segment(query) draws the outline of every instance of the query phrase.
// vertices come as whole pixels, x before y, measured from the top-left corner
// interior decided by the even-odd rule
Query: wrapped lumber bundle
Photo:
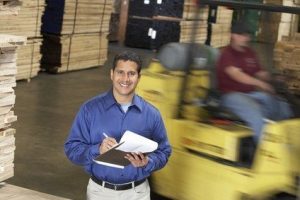
[[[63,35],[59,36],[50,34],[44,34],[44,38],[42,48],[42,55],[41,66],[49,72],[53,73],[64,72],[83,69],[96,66],[103,65],[107,58],[107,52],[108,46],[107,37],[107,33],[87,33],[85,34],[77,34]]]
[[[16,51],[19,45],[24,45],[26,41],[26,37],[8,35],[0,34],[0,182],[9,178],[13,176],[14,172],[14,167],[13,160],[14,162],[15,139],[14,135],[16,130],[10,127],[12,122],[16,121],[17,117],[14,113],[12,109],[15,103],[15,95],[13,87],[17,86],[16,85],[16,78],[15,78],[17,71],[16,61],[17,55]]]
[[[112,10],[112,0],[53,0],[47,1],[46,8],[44,14],[42,18],[42,32],[44,33],[61,35],[65,34],[84,33],[107,32],[109,31],[109,26],[110,18]]]
[[[222,47],[228,45],[230,42],[230,31],[233,14],[233,10],[231,10],[225,7],[220,6],[216,8],[210,8],[208,22],[209,20],[208,31],[207,44],[208,44],[213,47]]]
[[[288,77],[289,82],[287,82],[289,90],[295,94],[300,95],[300,61],[299,57],[300,53],[300,35],[293,37],[283,37],[283,40],[278,42],[275,44],[274,53],[274,61],[275,67]]]
[[[191,42],[195,21],[181,21],[180,24],[180,42],[187,43],[187,42]],[[201,21],[197,22],[197,28],[194,42],[201,44],[204,44],[207,38],[207,32],[208,26],[207,21]]]
[[[20,9],[20,7],[22,3],[21,1],[15,0],[0,0],[0,15],[1,17],[5,15],[17,15]]]
[[[193,0],[185,0],[184,3],[184,7],[182,17],[185,20],[195,20],[197,19],[203,21],[207,21],[208,19],[209,10],[208,7],[202,7],[199,11],[196,4],[195,6],[195,1]]]
[[[22,7],[18,14],[19,15],[13,15],[1,16],[0,19],[0,33],[16,35],[25,36],[29,38],[34,37],[40,37],[41,35],[40,30],[41,32],[41,16],[44,10],[44,0],[25,0],[27,1],[23,1]]]
[[[261,42],[272,43],[274,43],[281,40],[283,36],[289,36],[291,33],[294,25],[297,26],[297,24],[296,15],[291,14],[287,13],[273,12],[262,12],[260,18],[258,35],[257,36],[257,40]],[[282,5],[289,6],[298,6],[294,4],[293,0],[265,0],[265,3],[270,4]]]
[[[42,19],[42,31],[43,35],[41,68],[51,73],[57,73],[94,67],[101,65],[106,61],[107,55],[108,40],[107,37],[109,29],[109,25],[112,9],[113,0],[54,0],[52,1],[47,1],[46,9]]]
[[[180,29],[179,22],[177,21],[161,20],[159,19],[143,18],[132,17],[128,19],[125,43],[127,46],[134,47],[150,49],[154,49],[154,50],[158,49],[163,45],[170,42],[178,42],[180,35]]]
[[[207,23],[209,11],[208,7],[201,8],[200,10],[197,9],[197,5],[196,5],[190,0],[186,1],[185,2],[184,7],[183,18],[180,23],[181,30],[180,31],[180,42],[190,42],[192,37],[193,31],[193,29],[195,25],[195,23],[197,24],[197,28],[195,38],[195,42],[200,44],[204,44],[206,41],[207,37],[208,23]]]
[[[17,80],[25,79],[29,79],[37,76],[40,66],[39,64],[41,55],[39,54],[41,42],[36,42],[41,40],[41,17],[45,7],[44,0],[27,0],[23,2],[22,7],[18,14],[13,16],[2,16],[0,19],[0,33],[4,33],[16,35],[25,36],[28,38],[28,46],[24,46],[18,49],[18,55],[23,57],[17,63],[18,69]],[[30,50],[36,53],[28,53]]]

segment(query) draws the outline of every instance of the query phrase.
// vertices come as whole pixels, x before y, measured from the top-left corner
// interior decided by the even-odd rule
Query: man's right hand
[[[269,93],[274,94],[275,94],[275,91],[273,87],[268,83],[258,80],[258,82],[257,87],[262,90]]]
[[[116,140],[114,138],[108,137],[104,139],[101,144],[99,150],[100,154],[102,154],[106,152],[112,148],[113,146],[117,144]]]

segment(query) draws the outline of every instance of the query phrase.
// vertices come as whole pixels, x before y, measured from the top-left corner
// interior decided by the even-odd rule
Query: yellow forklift
[[[165,168],[154,173],[151,178],[152,188],[154,192],[171,199],[182,200],[293,200],[300,199],[300,117],[277,122],[269,121],[265,126],[262,140],[255,146],[252,137],[252,131],[234,116],[213,106],[217,103],[215,99],[211,100],[211,86],[212,72],[206,66],[213,66],[218,53],[213,49],[204,45],[192,44],[168,44],[159,51],[158,56],[159,61],[153,61],[147,69],[143,70],[137,92],[160,110],[167,128],[168,135],[173,151],[169,161]],[[204,4],[228,6],[232,8],[245,8],[300,14],[300,8],[227,1],[200,1]]]

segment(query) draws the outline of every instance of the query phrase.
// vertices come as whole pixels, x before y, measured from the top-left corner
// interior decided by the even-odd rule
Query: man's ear
[[[113,72],[114,72],[112,68],[110,71],[110,77],[112,81],[113,79]]]

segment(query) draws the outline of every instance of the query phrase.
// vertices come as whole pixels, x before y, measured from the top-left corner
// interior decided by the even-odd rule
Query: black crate
[[[128,21],[126,33],[125,45],[132,47],[151,49],[159,49],[161,46],[170,42],[178,42],[180,37],[180,27],[179,22],[175,21],[156,20],[150,19],[129,18]]]

